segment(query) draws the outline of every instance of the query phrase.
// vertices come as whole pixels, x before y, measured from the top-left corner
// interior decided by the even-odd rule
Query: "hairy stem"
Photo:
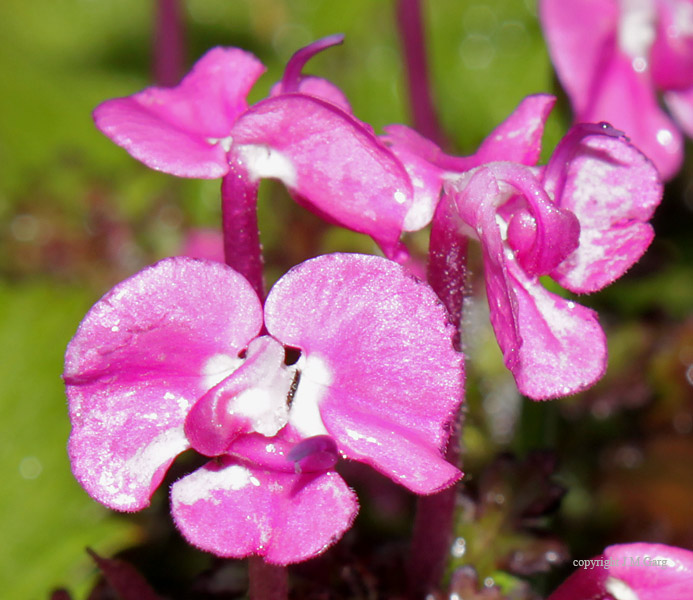
[[[414,126],[420,133],[441,146],[445,146],[445,140],[439,125],[432,97],[428,71],[424,29],[422,17],[421,0],[398,0],[397,9],[397,20],[405,61],[411,112]]]
[[[157,83],[163,86],[172,86],[179,82],[183,69],[184,57],[184,27],[181,7],[178,0],[157,0],[157,5],[154,44],[154,76]]]
[[[409,561],[409,589],[411,598],[423,598],[437,588],[443,575],[453,538],[456,486],[451,487],[436,494],[419,498],[414,524]],[[457,328],[452,342],[457,350],[461,349],[460,325],[462,317],[466,275],[467,239],[459,233],[458,217],[452,200],[444,196],[438,206],[433,221],[429,251],[428,278],[430,284],[448,310],[450,320]],[[460,466],[460,438],[461,414],[452,425],[446,456],[450,463]]]
[[[222,217],[225,259],[227,264],[244,276],[251,284],[261,300],[264,299],[263,270],[262,248],[260,242],[257,219],[257,204],[258,182],[252,180],[241,161],[231,159],[229,171],[222,181],[221,189],[222,203]]]

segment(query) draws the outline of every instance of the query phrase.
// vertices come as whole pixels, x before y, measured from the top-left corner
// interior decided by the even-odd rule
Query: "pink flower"
[[[669,179],[679,170],[683,156],[683,141],[679,128],[689,136],[693,136],[693,3],[689,0],[541,0],[539,4],[540,15],[552,59],[560,79],[570,98],[577,122],[607,121],[625,132],[633,141],[656,165],[664,179]],[[660,92],[674,120],[660,108],[658,96]]]
[[[249,107],[245,98],[265,67],[251,54],[236,48],[215,48],[206,53],[176,88],[151,87],[129,97],[106,101],[94,110],[96,126],[111,139],[149,167],[177,176],[199,178],[224,178],[224,194],[242,205],[246,196],[251,196],[253,209],[258,179],[272,176],[283,181],[299,202],[330,221],[373,237],[390,257],[397,253],[404,217],[412,202],[411,186],[402,166],[369,128],[351,115],[348,103],[340,90],[325,80],[301,75],[302,66],[313,54],[342,41],[342,36],[330,36],[297,52],[289,62],[283,80],[273,89],[272,96]]]
[[[608,546],[603,554],[592,559],[572,562],[580,566],[547,600],[653,600],[688,600],[691,596],[691,584],[693,584],[693,552],[679,548],[660,544],[636,543]]]
[[[648,222],[663,193],[661,183],[653,165],[617,131],[607,125],[578,125],[564,137],[545,168],[529,167],[537,162],[544,123],[555,99],[547,95],[527,97],[510,117],[493,131],[474,156],[458,158],[446,155],[436,146],[403,126],[386,127],[394,153],[404,162],[415,185],[415,207],[420,203],[422,215],[430,215],[435,208],[431,237],[430,259],[444,266],[432,277],[452,277],[460,249],[469,237],[481,241],[491,321],[507,367],[513,372],[520,391],[533,399],[545,399],[570,394],[586,388],[602,376],[606,365],[606,341],[595,312],[545,290],[538,279],[547,274],[573,293],[595,292],[621,276],[644,252],[654,235]],[[430,282],[438,289],[445,289],[446,282]],[[435,204],[442,190],[442,200]]]
[[[381,257],[333,254],[310,260],[289,271],[271,290],[263,308],[250,283],[226,265],[182,257],[163,260],[116,286],[90,310],[67,349],[65,375],[72,427],[68,448],[75,476],[91,496],[115,510],[134,511],[145,507],[176,456],[190,447],[211,459],[206,465],[173,484],[171,494],[173,518],[185,537],[194,545],[218,555],[236,557],[258,554],[270,563],[287,564],[319,554],[348,529],[357,511],[356,497],[333,468],[339,456],[367,463],[415,493],[430,494],[449,486],[462,475],[441,456],[448,438],[447,428],[463,397],[462,356],[451,348],[453,329],[430,287],[408,276],[401,266]]]

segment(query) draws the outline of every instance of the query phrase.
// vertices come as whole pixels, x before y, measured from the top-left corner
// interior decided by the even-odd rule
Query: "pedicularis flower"
[[[289,62],[282,80],[273,88],[271,96],[249,107],[245,98],[265,68],[252,54],[237,48],[215,48],[206,53],[176,88],[152,87],[128,97],[105,101],[94,110],[96,126],[111,139],[149,167],[175,176],[198,178],[223,178],[223,193],[231,204],[238,204],[239,208],[232,209],[231,220],[246,219],[245,211],[253,211],[258,179],[266,177],[278,178],[288,187],[297,201],[330,221],[371,236],[391,258],[401,250],[399,240],[405,217],[412,203],[411,184],[402,165],[372,132],[371,128],[353,117],[347,100],[338,88],[323,79],[300,75],[305,62],[316,53],[341,41],[343,36],[330,36],[298,51]],[[227,249],[227,258],[243,261],[236,251]]]
[[[636,543],[608,546],[603,554],[587,561],[576,571],[550,596],[548,600],[653,600],[688,600],[691,596],[691,585],[693,581],[693,552],[679,548],[660,544]]]
[[[91,496],[112,508],[131,512],[145,507],[176,456],[190,447],[211,459],[206,465],[173,484],[171,494],[172,515],[184,536],[194,545],[222,556],[262,555],[269,563],[284,564],[306,559],[329,547],[350,525],[357,511],[356,497],[333,468],[339,457],[365,462],[415,493],[430,494],[453,484],[462,474],[441,457],[448,438],[447,427],[461,403],[463,378],[462,356],[452,349],[453,328],[431,288],[407,275],[401,266],[378,256],[338,255],[322,256],[297,266],[275,283],[263,307],[248,281],[224,264],[182,257],[166,259],[111,289],[88,313],[67,349],[65,373],[72,429],[68,446],[74,474]]]
[[[571,100],[577,122],[607,121],[625,132],[633,141],[657,166],[663,178],[668,179],[679,170],[683,156],[683,142],[679,127],[689,136],[693,136],[693,3],[688,0],[540,0],[539,5],[540,16],[552,59],[559,77]],[[659,92],[674,118],[675,122],[659,107]]]
[[[594,383],[604,372],[607,357],[605,337],[594,312],[544,289],[539,278],[548,275],[573,293],[595,292],[621,276],[644,252],[654,235],[648,221],[661,198],[662,186],[655,167],[622,134],[605,124],[576,126],[561,141],[546,167],[532,167],[538,159],[544,123],[555,100],[549,95],[528,96],[505,122],[496,128],[472,157],[452,157],[404,126],[389,126],[387,140],[410,172],[422,213],[433,213],[430,258],[438,263],[444,279],[456,268],[457,247],[465,244],[468,237],[481,241],[491,321],[507,367],[511,370],[522,393],[537,400],[575,393]]]

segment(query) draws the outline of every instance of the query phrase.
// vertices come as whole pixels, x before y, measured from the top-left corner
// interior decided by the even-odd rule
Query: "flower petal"
[[[606,136],[589,136],[582,141],[574,158],[568,163],[563,191],[555,191],[553,181],[546,181],[547,191],[559,195],[555,199],[559,206],[574,213],[580,222],[579,246],[550,274],[559,284],[576,293],[589,293],[600,289],[617,279],[642,256],[653,238],[653,231],[648,222],[661,199],[663,191],[661,181],[654,165],[636,148],[625,139]]]
[[[343,111],[349,114],[353,114],[351,106],[345,94],[337,86],[326,79],[314,76],[301,76],[296,90],[292,90],[306,95],[316,97],[333,104]],[[271,88],[270,95],[272,97],[287,93],[283,88],[280,81]]]
[[[573,394],[589,387],[602,377],[606,369],[607,357],[606,339],[595,312],[574,302],[566,300],[545,290],[536,279],[529,279],[520,268],[509,259],[508,266],[510,281],[517,303],[515,316],[522,342],[521,347],[514,349],[501,347],[505,356],[508,351],[516,350],[517,356],[516,365],[511,369],[521,393],[533,399],[546,399]]]
[[[509,161],[531,166],[536,164],[539,159],[545,123],[556,101],[556,97],[546,94],[529,95],[522,100],[518,106],[501,124],[496,127],[480,146],[474,156],[477,165],[498,161]]]
[[[172,513],[177,526],[191,544],[220,556],[241,558],[252,555],[261,555],[267,563],[283,565],[305,560],[318,555],[338,540],[351,525],[358,509],[355,495],[335,472],[297,474],[264,470],[226,457],[218,463],[210,462],[204,467],[176,482],[171,489]]]
[[[331,221],[358,232],[370,235],[387,253],[392,254],[397,248],[404,218],[412,202],[412,191],[409,179],[402,165],[378,139],[355,119],[330,103],[301,94],[284,94],[257,103],[238,120],[233,130],[234,143],[239,145],[237,151],[253,177],[276,177],[280,179],[313,211]]]
[[[265,305],[265,321],[268,331],[286,345],[297,347],[306,355],[306,367],[302,374],[292,412],[297,401],[304,402],[306,416],[292,422],[296,428],[312,428],[303,435],[330,434],[336,439],[339,449],[348,457],[366,462],[418,493],[432,493],[457,479],[459,473],[441,458],[448,436],[447,425],[451,422],[462,400],[463,367],[461,355],[452,349],[453,328],[448,324],[445,310],[429,287],[411,277],[397,264],[376,256],[333,254],[308,261],[291,270],[271,290]],[[424,463],[411,458],[412,454],[428,458]],[[319,431],[321,418],[325,431]]]
[[[670,179],[681,166],[683,154],[683,140],[680,132],[673,122],[660,107],[648,73],[638,73],[634,71],[630,59],[618,53],[607,65],[601,77],[599,90],[590,109],[577,115],[577,120],[588,122],[606,121],[615,127],[624,131],[634,145],[642,151],[656,165],[663,179]],[[623,101],[624,96],[628,98],[628,102]]]
[[[687,600],[690,596],[690,586],[693,579],[693,552],[679,548],[661,544],[639,543],[613,545],[607,547],[602,554],[589,560],[569,577],[550,596],[548,600],[582,600],[586,598],[616,598],[646,600]]]
[[[237,354],[260,329],[262,322],[259,301],[247,282],[225,265],[186,258],[165,259],[121,283],[107,294],[89,311],[67,349],[64,378],[66,382],[72,428],[68,449],[74,474],[92,496],[108,506],[122,510],[136,510],[145,506],[175,456],[189,446],[183,432],[183,423],[192,403],[236,366]]]
[[[251,54],[239,49],[218,47],[211,50],[204,55],[176,88],[151,87],[129,97],[105,101],[94,110],[94,117],[97,127],[114,142],[127,150],[131,155],[151,168],[181,177],[216,178],[226,174],[226,155],[229,143],[227,139],[236,120],[247,108],[246,97],[251,87],[264,70],[263,65]]]
[[[575,112],[579,115],[585,111],[591,103],[595,78],[601,68],[607,47],[615,49],[617,24],[619,16],[619,0],[572,0],[568,3],[564,0],[539,0],[538,9],[545,38],[557,73],[572,102]]]
[[[665,90],[684,90],[693,86],[693,38],[690,31],[691,23],[693,19],[693,7],[690,2],[685,0],[676,2],[657,2],[657,33],[651,49],[650,55],[653,77],[658,87]]]
[[[414,198],[411,206],[405,218],[404,225],[405,231],[416,231],[423,228],[431,222],[436,207],[439,201],[445,170],[436,165],[436,161],[444,155],[438,146],[405,125],[395,125],[385,126],[386,135],[381,137],[405,167],[413,186]]]

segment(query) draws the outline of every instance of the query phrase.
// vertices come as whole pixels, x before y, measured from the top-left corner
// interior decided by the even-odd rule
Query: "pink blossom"
[[[679,548],[661,544],[639,543],[612,545],[605,549],[603,554],[592,559],[574,562],[579,568],[550,596],[548,600],[654,600],[688,600],[691,596],[691,586],[693,582],[693,552]]]
[[[333,254],[310,260],[292,269],[273,286],[263,307],[249,282],[224,264],[182,257],[165,259],[116,286],[88,312],[66,352],[65,377],[72,428],[68,447],[74,474],[90,495],[111,508],[132,512],[145,507],[176,456],[190,448],[212,459],[204,466],[174,483],[171,489],[173,518],[185,537],[196,546],[222,556],[240,557],[256,554],[275,564],[293,563],[319,554],[348,530],[357,511],[357,498],[333,468],[339,457],[364,462],[417,494],[432,494],[454,483],[462,474],[443,458],[450,423],[463,395],[463,360],[450,343],[454,329],[432,290],[395,263],[376,256]]]
[[[682,130],[689,136],[693,135],[693,1],[684,0],[541,0],[538,7],[551,56],[559,77],[571,101],[577,122],[607,121],[625,132],[633,141],[656,165],[664,179],[672,178],[680,168],[683,156]],[[659,107],[660,93],[672,117]]]
[[[418,209],[423,222],[434,212],[430,256],[444,267],[429,277],[455,279],[457,249],[470,237],[481,241],[491,321],[507,367],[513,372],[520,392],[536,400],[571,394],[590,386],[603,375],[607,356],[605,337],[594,312],[544,289],[539,278],[548,274],[570,291],[578,293],[593,292],[616,280],[643,254],[654,235],[648,221],[661,198],[662,188],[656,169],[621,133],[606,125],[578,125],[564,137],[545,168],[532,167],[538,159],[543,125],[555,99],[549,95],[528,96],[502,125],[498,126],[471,157],[455,157],[444,154],[438,147],[403,126],[387,127],[388,141],[411,175],[415,191],[414,213]],[[445,289],[446,282],[430,282],[438,289]]]
[[[96,125],[107,136],[149,167],[177,176],[197,178],[225,178],[225,189],[231,195],[255,194],[258,179],[268,177],[280,179],[299,202],[330,221],[373,237],[389,256],[397,255],[404,217],[412,202],[411,185],[402,166],[366,125],[351,116],[348,102],[340,90],[326,80],[301,75],[302,66],[313,54],[342,41],[342,36],[331,36],[298,51],[288,63],[283,79],[273,90],[271,96],[249,107],[245,98],[265,68],[252,54],[236,48],[214,48],[204,55],[176,88],[151,87],[133,95],[104,102],[93,111]]]

